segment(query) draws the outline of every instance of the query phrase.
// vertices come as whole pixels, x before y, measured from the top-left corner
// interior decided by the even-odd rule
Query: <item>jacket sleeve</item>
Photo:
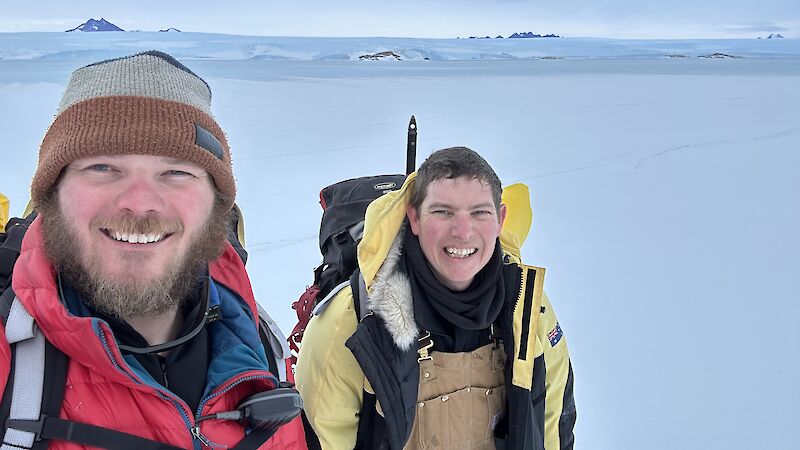
[[[542,301],[543,311],[539,319],[537,334],[543,348],[544,360],[546,372],[545,379],[546,394],[545,401],[544,436],[546,450],[573,450],[574,440],[573,430],[576,418],[576,411],[573,394],[573,374],[565,337],[548,298],[543,293]]]
[[[364,375],[350,350],[345,345],[345,341],[356,331],[357,319],[353,304],[353,297],[349,287],[340,291],[323,312],[310,321],[304,335],[295,374],[298,389],[303,399],[306,416],[320,442],[322,449],[351,449],[355,447],[358,428],[359,414],[363,397]]]

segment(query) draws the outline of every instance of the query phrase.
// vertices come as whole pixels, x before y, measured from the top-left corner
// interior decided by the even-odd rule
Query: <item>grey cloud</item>
[[[785,27],[779,26],[775,24],[771,23],[764,23],[762,24],[755,24],[739,26],[729,26],[723,27],[723,30],[727,32],[738,33],[769,32],[784,32],[789,30]]]

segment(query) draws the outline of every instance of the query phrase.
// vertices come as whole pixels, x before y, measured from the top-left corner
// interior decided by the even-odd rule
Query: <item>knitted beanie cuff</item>
[[[213,118],[199,109],[184,103],[148,97],[115,96],[94,98],[75,104],[58,115],[46,134],[40,150],[40,160],[32,184],[31,191],[34,204],[38,204],[56,180],[64,167],[81,158],[103,155],[141,154],[170,157],[196,164],[209,172],[221,194],[232,203],[236,192],[227,140],[222,130]]]

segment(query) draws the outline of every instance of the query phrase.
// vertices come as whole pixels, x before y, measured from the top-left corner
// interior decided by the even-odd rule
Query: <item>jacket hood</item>
[[[358,262],[369,294],[368,309],[383,319],[394,341],[400,349],[407,350],[417,338],[418,330],[414,316],[413,306],[408,278],[397,266],[401,255],[403,232],[407,210],[416,179],[416,172],[409,175],[400,190],[390,192],[378,198],[368,206],[365,217],[364,235],[358,247]],[[526,185],[519,183],[503,188],[502,202],[507,208],[506,217],[500,236],[501,246],[511,262],[521,262],[521,248],[528,235],[532,221],[529,192]]]

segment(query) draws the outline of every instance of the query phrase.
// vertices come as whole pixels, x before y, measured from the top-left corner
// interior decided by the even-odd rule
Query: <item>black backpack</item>
[[[0,232],[0,294],[3,294],[11,285],[11,277],[14,265],[20,253],[22,241],[29,226],[36,216],[36,211],[23,218],[11,218],[5,226],[5,232]]]
[[[357,258],[357,248],[362,236],[367,206],[374,200],[386,193],[401,188],[408,174],[415,170],[417,127],[415,117],[412,116],[409,123],[407,145],[406,174],[400,174],[369,176],[344,180],[323,188],[320,193],[320,204],[323,210],[319,236],[319,246],[323,258],[321,263],[314,271],[314,281],[292,306],[296,313],[298,321],[289,337],[289,344],[292,351],[291,361],[294,366],[305,329],[313,313],[314,307],[328,297],[338,291],[337,286],[341,286],[350,281],[351,277],[358,267]]]

